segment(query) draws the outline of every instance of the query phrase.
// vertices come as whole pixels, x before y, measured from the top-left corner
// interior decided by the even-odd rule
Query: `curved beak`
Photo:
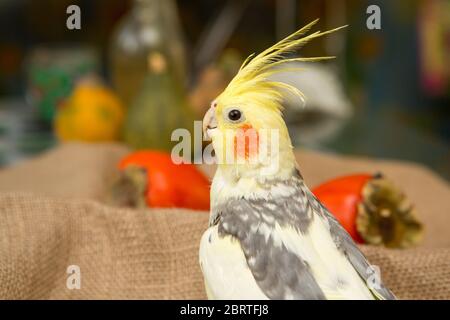
[[[208,132],[210,130],[216,129],[217,127],[217,121],[215,115],[215,109],[212,105],[206,113],[203,119],[203,133],[204,137],[207,141],[208,140],[212,139]]]

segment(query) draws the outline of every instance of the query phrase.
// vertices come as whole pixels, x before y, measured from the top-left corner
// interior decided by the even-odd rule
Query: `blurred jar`
[[[138,93],[132,101],[128,110],[125,123],[123,136],[124,140],[127,144],[135,149],[155,149],[168,151],[170,152],[177,142],[171,141],[172,132],[177,129],[185,129],[189,130],[192,136],[195,118],[192,110],[187,102],[186,92],[181,83],[177,80],[172,66],[166,56],[155,50],[149,54],[147,70],[150,70],[145,77]]]
[[[120,21],[111,41],[110,52],[110,67],[114,88],[127,107],[140,89],[145,77],[149,71],[148,66],[149,54],[156,51],[164,55],[171,67],[176,81],[183,85],[186,77],[185,52],[182,39],[176,4],[173,0],[134,0],[134,4],[130,12]]]

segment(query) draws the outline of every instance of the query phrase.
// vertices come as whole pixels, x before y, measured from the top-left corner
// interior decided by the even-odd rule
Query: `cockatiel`
[[[287,84],[269,80],[269,75],[286,70],[282,65],[289,61],[311,61],[325,58],[285,58],[286,54],[294,51],[313,39],[335,31],[341,28],[323,32],[316,32],[301,38],[317,20],[254,57],[250,56],[244,63],[235,77],[211,105],[203,120],[204,134],[211,138],[218,164],[211,188],[211,210],[209,227],[202,236],[199,255],[207,293],[209,299],[394,299],[393,294],[377,279],[370,284],[374,273],[369,263],[345,230],[323,205],[318,201],[305,184],[297,166],[287,128],[281,114],[283,99],[287,91],[302,97],[301,91]],[[256,147],[252,146],[251,141],[257,141]]]

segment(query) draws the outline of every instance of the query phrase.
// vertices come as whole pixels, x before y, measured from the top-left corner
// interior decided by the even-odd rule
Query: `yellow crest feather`
[[[335,58],[333,57],[311,57],[307,58],[303,57],[291,58],[286,59],[285,56],[296,51],[311,40],[339,30],[347,26],[340,27],[324,32],[317,31],[311,34],[301,38],[300,37],[309,31],[313,25],[317,24],[318,18],[299,30],[257,55],[253,54],[248,57],[243,63],[238,72],[221,95],[216,99],[220,103],[239,103],[235,100],[245,99],[264,100],[264,105],[273,109],[281,110],[281,102],[283,98],[283,91],[287,91],[293,93],[304,101],[304,96],[300,90],[293,86],[286,83],[270,80],[268,77],[276,73],[298,70],[301,68],[293,67],[279,67],[283,64],[293,62],[306,62],[317,61]]]

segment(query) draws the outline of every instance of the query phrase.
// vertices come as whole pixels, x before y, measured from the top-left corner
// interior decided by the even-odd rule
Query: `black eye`
[[[237,110],[238,109],[234,109],[230,111],[229,110],[228,117],[229,119],[233,121],[237,121],[240,120],[242,115],[241,116],[241,111]]]

